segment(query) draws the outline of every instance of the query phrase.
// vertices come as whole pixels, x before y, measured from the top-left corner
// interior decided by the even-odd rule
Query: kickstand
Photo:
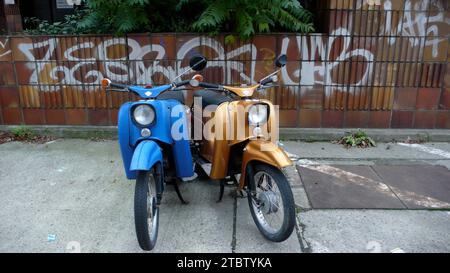
[[[184,200],[184,199],[179,188],[178,183],[178,179],[174,179],[173,182],[172,182],[175,189],[176,193],[182,204],[188,204],[189,202]]]
[[[215,202],[217,203],[221,202],[223,197],[225,185],[225,182],[222,178],[220,181],[220,190],[219,199]]]

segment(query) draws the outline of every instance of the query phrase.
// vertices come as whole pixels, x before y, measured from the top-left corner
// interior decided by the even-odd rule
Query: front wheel
[[[291,234],[295,225],[295,205],[292,192],[287,179],[281,171],[267,164],[256,164],[254,167],[252,177],[249,177],[248,186],[250,190],[250,194],[248,194],[248,200],[252,217],[258,228],[265,238],[274,242],[281,242],[287,239]]]
[[[157,240],[159,220],[159,207],[157,204],[157,193],[159,178],[155,171],[158,165],[148,171],[141,171],[137,174],[135,192],[134,208],[136,233],[139,244],[142,249],[148,251],[154,248]]]

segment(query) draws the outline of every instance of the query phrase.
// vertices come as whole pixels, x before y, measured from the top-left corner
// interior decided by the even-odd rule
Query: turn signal
[[[192,78],[193,79],[199,81],[197,82],[202,82],[203,80],[203,76],[199,74],[195,74]]]
[[[109,87],[109,86],[111,82],[109,79],[105,78],[104,77],[101,81],[101,86],[105,88],[108,87]]]

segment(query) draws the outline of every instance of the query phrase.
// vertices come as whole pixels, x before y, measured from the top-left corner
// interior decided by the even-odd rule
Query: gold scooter
[[[238,190],[244,190],[247,194],[251,214],[260,232],[270,241],[279,242],[286,240],[292,233],[295,223],[295,207],[292,191],[282,169],[293,164],[287,154],[277,145],[278,123],[278,114],[273,104],[268,100],[252,98],[254,92],[272,87],[272,83],[277,81],[277,74],[286,63],[286,55],[281,55],[275,60],[279,69],[265,77],[257,84],[249,86],[234,87],[202,82],[201,75],[195,75],[190,82],[190,86],[207,88],[194,92],[194,101],[191,111],[191,126],[194,137],[193,153],[196,164],[196,170],[198,174],[206,174],[209,178],[220,180],[220,191],[219,202],[222,198],[225,184],[233,183],[238,185]],[[239,181],[236,176],[240,174]]]

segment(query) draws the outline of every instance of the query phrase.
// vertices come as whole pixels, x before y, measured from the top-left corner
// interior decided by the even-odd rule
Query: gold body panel
[[[223,86],[223,88],[232,92],[240,97],[251,97],[256,90],[260,85],[261,84],[257,84],[253,85],[244,87],[237,87],[227,86]]]
[[[249,142],[246,146],[243,155],[241,173],[239,184],[239,188],[242,189],[245,185],[246,168],[248,163],[251,161],[257,161],[265,163],[276,167],[280,169],[289,166],[293,164],[288,156],[285,151],[272,142],[268,141],[260,140],[255,140]]]
[[[228,165],[230,158],[230,150],[233,145],[246,141],[250,142],[246,145],[243,155],[242,169],[244,175],[247,163],[252,160],[257,160],[281,168],[292,164],[285,152],[277,146],[276,142],[278,135],[278,123],[277,114],[273,105],[270,101],[266,100],[247,99],[221,103],[214,112],[214,116],[212,112],[204,112],[202,123],[203,135],[204,139],[200,151],[200,155],[212,164],[210,175],[211,179],[221,179],[226,177],[228,169]],[[249,124],[246,109],[252,105],[262,103],[269,105],[269,117],[268,122],[260,126],[263,132],[262,137],[257,138],[253,136],[253,132],[254,126]],[[244,181],[242,174],[240,183],[242,188]],[[263,144],[264,150],[259,150]],[[212,134],[208,134],[211,130]]]

